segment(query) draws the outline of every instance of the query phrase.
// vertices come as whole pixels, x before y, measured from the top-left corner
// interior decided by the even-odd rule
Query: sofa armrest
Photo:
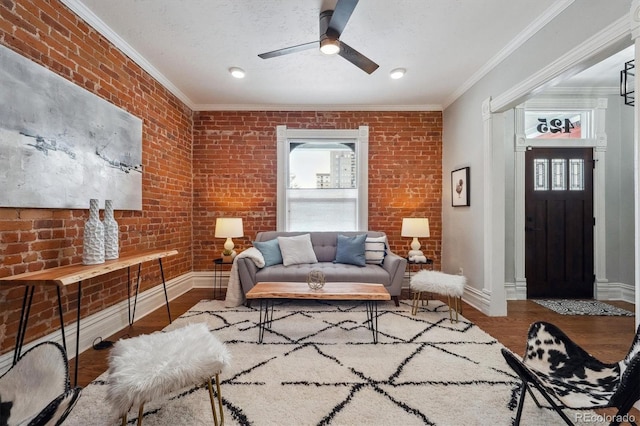
[[[236,261],[240,282],[245,295],[256,283],[256,273],[258,270],[258,268],[253,260],[249,258],[237,258]]]
[[[390,277],[390,285],[388,290],[391,296],[399,296],[401,292],[402,284],[406,269],[407,260],[404,258],[394,253],[389,251],[385,257],[381,266],[387,271]]]

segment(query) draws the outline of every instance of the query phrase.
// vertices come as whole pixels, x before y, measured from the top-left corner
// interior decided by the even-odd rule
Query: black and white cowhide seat
[[[531,394],[537,406],[541,406],[531,389],[535,388],[569,425],[573,424],[562,408],[587,409],[613,407],[618,409],[617,415],[613,416],[611,425],[617,425],[624,421],[636,425],[628,415],[629,410],[640,398],[640,326],[626,358],[616,363],[603,363],[592,356],[572,341],[569,337],[553,324],[542,322],[535,322],[529,329],[525,356],[522,360],[507,349],[502,349],[502,354],[509,365],[523,381],[515,422],[515,426],[519,424],[526,392]]]
[[[64,348],[55,342],[47,341],[34,346],[23,354],[18,360],[4,375],[0,376],[0,426],[27,425],[31,426],[60,425],[65,419],[74,406],[81,392],[81,388],[70,386],[67,357]]]

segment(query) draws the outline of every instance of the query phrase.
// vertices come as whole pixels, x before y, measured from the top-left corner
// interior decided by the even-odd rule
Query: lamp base
[[[410,250],[408,254],[408,257],[420,256],[424,256],[423,252],[420,250]]]

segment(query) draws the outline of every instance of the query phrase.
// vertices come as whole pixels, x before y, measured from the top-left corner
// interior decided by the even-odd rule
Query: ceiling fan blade
[[[257,55],[263,59],[266,59],[294,53],[301,51],[319,47],[319,41],[315,41],[311,42],[276,50]]]
[[[340,45],[340,50],[338,54],[342,57],[358,67],[369,74],[373,73],[373,72],[380,66],[365,56],[349,46],[346,43],[339,41]]]
[[[353,11],[358,3],[358,0],[338,0],[326,33],[328,37],[338,39],[343,31]]]

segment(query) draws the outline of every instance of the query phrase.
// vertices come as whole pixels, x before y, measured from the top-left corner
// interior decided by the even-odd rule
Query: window
[[[277,216],[278,230],[293,231],[318,231],[329,230],[349,231],[366,230],[368,213],[367,203],[368,195],[367,173],[368,165],[368,126],[362,126],[356,130],[322,130],[288,129],[284,126],[278,126],[278,209]]]
[[[568,159],[568,176],[567,173],[567,159],[558,158],[550,160],[551,166],[551,191],[563,191],[567,190],[567,179],[569,191],[582,191],[585,189],[584,174],[584,160],[580,158],[574,159]],[[533,160],[534,162],[534,191],[545,191],[549,190],[549,160],[537,158]]]
[[[593,137],[590,130],[592,126],[590,122],[592,114],[591,110],[580,110],[562,111],[526,109],[525,114],[525,134],[526,138],[535,139],[556,139],[560,138],[577,139],[585,139]]]

